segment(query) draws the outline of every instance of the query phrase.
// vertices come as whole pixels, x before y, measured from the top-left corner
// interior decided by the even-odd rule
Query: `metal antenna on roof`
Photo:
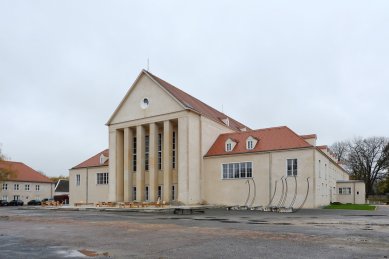
[[[149,58],[147,58],[147,71],[149,71]]]

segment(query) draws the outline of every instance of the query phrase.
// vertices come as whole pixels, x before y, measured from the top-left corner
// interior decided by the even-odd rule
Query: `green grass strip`
[[[351,210],[375,210],[376,206],[371,205],[367,204],[332,204],[325,207],[323,208],[326,209],[334,209]]]

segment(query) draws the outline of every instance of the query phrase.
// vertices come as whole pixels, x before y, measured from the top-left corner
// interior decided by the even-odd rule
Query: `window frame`
[[[253,161],[243,161],[241,162],[240,162],[221,163],[221,172],[220,179],[223,180],[229,180],[248,179],[253,178]],[[241,171],[242,166],[244,163],[244,172]],[[236,166],[239,165],[238,168],[238,172]]]
[[[30,184],[25,184],[25,191],[30,191]]]
[[[76,174],[76,186],[80,186],[81,180],[81,175],[80,174]]]
[[[35,191],[40,191],[40,185],[36,184],[35,187]]]
[[[298,176],[298,159],[296,158],[290,158],[286,159],[286,176],[289,177],[293,177]],[[292,163],[291,175],[290,173],[289,175],[289,161],[293,161],[294,162],[295,160],[295,163]],[[296,168],[294,168],[295,166],[296,164]]]
[[[8,183],[3,183],[2,185],[2,189],[3,191],[7,191],[8,189]]]
[[[19,184],[16,184],[15,182],[14,187],[14,191],[19,191],[20,189],[20,188]]]
[[[109,184],[109,173],[107,172],[98,172],[100,173],[96,173],[96,185],[105,185]]]

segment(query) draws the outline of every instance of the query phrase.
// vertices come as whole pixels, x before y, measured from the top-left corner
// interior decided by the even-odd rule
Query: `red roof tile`
[[[219,111],[206,104],[194,97],[188,94],[167,82],[145,70],[143,72],[147,74],[152,78],[160,85],[165,89],[186,108],[194,111],[215,121],[236,131],[239,131],[244,128],[250,131],[250,128]],[[222,120],[228,118],[229,120],[229,126],[226,125]]]
[[[9,180],[12,181],[35,182],[46,183],[52,183],[52,181],[46,176],[36,171],[30,167],[24,164],[25,163],[10,161],[0,161],[0,168],[8,169],[13,172]]]
[[[315,134],[311,134],[307,135],[300,135],[300,137],[302,137],[304,139],[310,139],[314,138],[317,139],[317,135]]]
[[[95,155],[83,162],[73,167],[72,169],[84,168],[91,167],[95,167],[104,165],[105,166],[109,164],[109,163],[108,159],[104,164],[100,164],[100,157],[102,153],[105,157],[109,157],[109,149],[104,149],[106,150],[102,151]]]
[[[282,126],[280,127],[269,128],[250,131],[245,132],[229,133],[223,134],[218,137],[210,149],[205,156],[211,156],[224,155],[246,153],[281,150],[290,149],[312,147],[309,143],[286,126]],[[246,150],[246,139],[250,136],[260,139],[259,140],[253,150]],[[225,151],[225,141],[228,139],[235,139],[237,143],[232,151],[228,152]]]

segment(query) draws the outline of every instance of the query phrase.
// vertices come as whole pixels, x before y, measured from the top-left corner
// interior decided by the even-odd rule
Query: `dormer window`
[[[247,143],[247,149],[251,150],[252,148],[253,150],[253,141],[252,140],[248,140]]]
[[[258,139],[251,136],[249,136],[246,141],[246,148],[247,150],[251,150],[254,149],[254,148],[256,145],[258,141]]]
[[[99,160],[101,166],[102,165],[108,160],[108,157],[105,157],[102,153],[100,156],[100,162]]]
[[[225,145],[225,151],[228,152],[232,151],[234,148],[236,144],[236,141],[233,140],[229,138],[229,139],[226,140]]]

